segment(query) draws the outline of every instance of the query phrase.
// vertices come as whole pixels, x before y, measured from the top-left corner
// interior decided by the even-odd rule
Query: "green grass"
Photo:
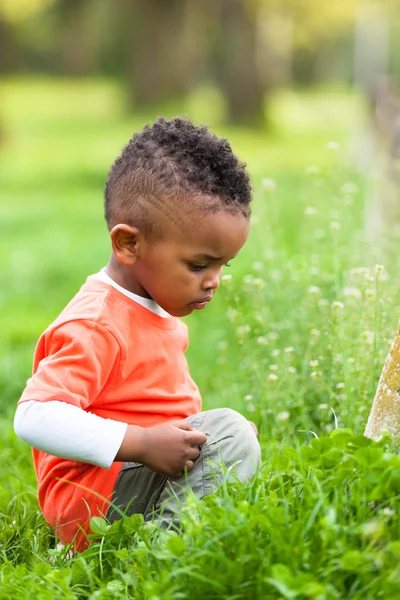
[[[271,132],[226,128],[222,125],[220,100],[212,90],[199,90],[184,106],[165,109],[164,114],[186,113],[228,136],[239,155],[248,162],[254,181],[254,217],[250,240],[229,271],[218,295],[206,311],[186,319],[192,337],[187,359],[202,392],[205,408],[230,405],[258,424],[265,463],[250,489],[227,483],[217,496],[200,503],[189,496],[182,515],[183,532],[178,536],[157,531],[134,516],[108,528],[105,523],[94,523],[97,532],[90,550],[70,560],[54,552],[54,538],[39,513],[29,448],[12,433],[12,414],[30,371],[35,341],[89,274],[101,268],[108,258],[109,244],[102,216],[102,190],[109,165],[135,129],[155,115],[128,115],[120,89],[107,80],[86,82],[10,80],[1,82],[3,146],[0,151],[1,202],[0,207],[0,327],[0,436],[0,599],[109,598],[171,599],[182,598],[300,598],[398,598],[400,557],[398,497],[400,493],[400,462],[393,442],[372,443],[361,437],[379,375],[399,318],[398,262],[364,239],[363,225],[368,182],[346,165],[348,140],[362,126],[363,102],[345,89],[279,93],[271,102]],[[339,152],[326,145],[333,140],[342,144]],[[99,543],[98,527],[105,535]],[[374,266],[384,261],[384,271]]]

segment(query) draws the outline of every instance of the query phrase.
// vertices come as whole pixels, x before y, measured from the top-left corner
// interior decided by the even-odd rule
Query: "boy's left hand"
[[[258,436],[258,429],[255,423],[251,421],[248,421],[254,432],[255,432],[256,436]]]

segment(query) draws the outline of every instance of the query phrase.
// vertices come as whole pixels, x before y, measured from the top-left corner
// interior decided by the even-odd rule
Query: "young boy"
[[[200,498],[215,491],[218,486],[212,461],[234,464],[238,476],[243,480],[253,476],[261,454],[254,429],[244,417],[228,408],[201,412],[201,396],[189,373],[184,353],[187,347],[187,328],[178,318],[205,308],[219,286],[222,267],[240,251],[249,234],[251,187],[244,165],[235,157],[228,142],[211,134],[207,128],[194,126],[190,121],[178,118],[170,120],[160,119],[134,136],[111,167],[105,190],[105,215],[111,237],[112,253],[108,265],[99,273],[88,278],[82,288],[40,338],[35,352],[33,373],[19,401],[14,424],[16,433],[32,446],[40,508],[62,542],[71,543],[79,550],[86,547],[90,516],[103,515],[114,521],[119,513],[110,507],[110,500],[128,514],[141,513],[149,520],[154,516],[165,526],[172,522],[187,483]]]

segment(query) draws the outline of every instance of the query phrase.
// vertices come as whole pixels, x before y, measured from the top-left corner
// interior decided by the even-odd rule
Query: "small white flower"
[[[253,286],[256,287],[261,288],[265,286],[265,281],[263,279],[259,278],[254,278],[253,282]]]
[[[268,339],[264,336],[261,336],[257,337],[257,343],[260,345],[267,345],[268,343]]]
[[[310,366],[315,367],[317,367],[319,363],[319,361],[317,360],[311,360],[310,362]]]
[[[318,275],[320,272],[320,268],[316,266],[312,266],[311,268],[310,266],[309,273],[311,275]]]
[[[278,380],[278,376],[274,373],[270,373],[268,376],[268,379],[272,381],[274,381]]]
[[[369,345],[373,345],[374,341],[374,332],[372,331],[367,330],[363,332],[361,337],[365,342],[365,343]]]
[[[326,144],[326,148],[331,151],[333,152],[337,152],[340,148],[340,144],[336,141],[330,141]]]
[[[319,287],[315,286],[310,286],[308,289],[308,293],[311,295],[319,296],[321,293],[321,291]]]
[[[365,290],[365,297],[368,299],[372,299],[376,297],[376,290],[374,289],[369,289],[369,288]]]
[[[340,382],[336,384],[336,388],[339,389],[341,389],[345,388],[345,384],[344,382]]]
[[[261,261],[257,261],[253,263],[252,268],[254,271],[259,272],[263,271],[264,267],[264,265]]]
[[[345,182],[342,187],[342,190],[344,194],[353,195],[357,193],[358,191],[358,186],[352,182]]]
[[[320,371],[312,371],[310,374],[311,378],[316,379],[318,379],[320,377],[321,373]]]
[[[392,516],[396,514],[396,511],[393,509],[389,507],[384,507],[386,508],[382,509],[381,513],[386,516]]]
[[[334,231],[337,231],[341,229],[341,224],[337,221],[333,221],[329,224],[329,228]]]
[[[253,284],[254,278],[255,277],[251,274],[248,274],[243,277],[243,283],[246,284]]]
[[[275,371],[279,369],[278,365],[274,364],[270,364],[268,368],[273,371]]]
[[[283,411],[279,413],[278,414],[276,418],[277,421],[282,422],[288,420],[290,417],[290,413],[287,411]]]
[[[272,190],[276,189],[276,181],[272,178],[263,178],[261,183],[264,189]]]
[[[233,321],[237,318],[238,314],[237,310],[232,308],[231,308],[227,310],[226,315],[228,319],[228,320]]]
[[[361,275],[364,276],[368,273],[368,268],[366,267],[357,267],[350,270],[350,274],[357,276]]]
[[[236,333],[239,337],[240,336],[248,334],[251,330],[251,327],[248,325],[243,325],[238,327],[237,326]]]
[[[291,374],[293,374],[297,373],[297,369],[295,367],[291,366],[290,366],[287,368],[287,372]]]
[[[249,394],[245,396],[244,399],[247,402],[249,402],[253,400],[253,396],[250,394]]]
[[[318,214],[318,210],[315,207],[311,206],[307,206],[304,211],[304,215],[309,216],[314,216]]]
[[[288,347],[284,349],[284,353],[287,354],[292,354],[294,352],[294,348],[292,347]]]
[[[335,310],[342,310],[344,308],[344,304],[343,303],[338,301],[333,301],[331,305],[331,308]]]
[[[230,274],[224,274],[223,276],[222,274],[221,281],[224,282],[228,282],[232,281],[232,275]]]
[[[329,405],[325,403],[322,403],[318,405],[318,408],[323,409],[328,409],[329,407]]]
[[[280,350],[278,349],[274,349],[273,351],[272,349],[271,356],[276,357],[280,355]]]
[[[344,295],[349,298],[360,299],[361,299],[362,295],[361,291],[359,288],[355,287],[345,287],[343,291]]]

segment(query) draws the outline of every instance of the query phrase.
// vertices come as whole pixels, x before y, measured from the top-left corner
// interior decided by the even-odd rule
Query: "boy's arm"
[[[121,445],[128,427],[126,423],[103,418],[81,409],[73,405],[55,400],[47,402],[27,401],[18,405],[14,421],[14,429],[16,434],[31,446],[49,454],[70,460],[90,463],[105,468],[110,468]]]
[[[198,446],[206,441],[205,434],[195,430],[184,420],[168,422],[149,428],[144,428],[100,417],[69,404],[55,400],[43,403],[34,401],[24,402],[18,406],[14,422],[15,433],[33,447],[52,455],[71,460],[89,463],[108,469],[114,461],[128,461],[139,462],[156,472],[172,477],[179,477],[185,468],[192,469],[200,453]]]

